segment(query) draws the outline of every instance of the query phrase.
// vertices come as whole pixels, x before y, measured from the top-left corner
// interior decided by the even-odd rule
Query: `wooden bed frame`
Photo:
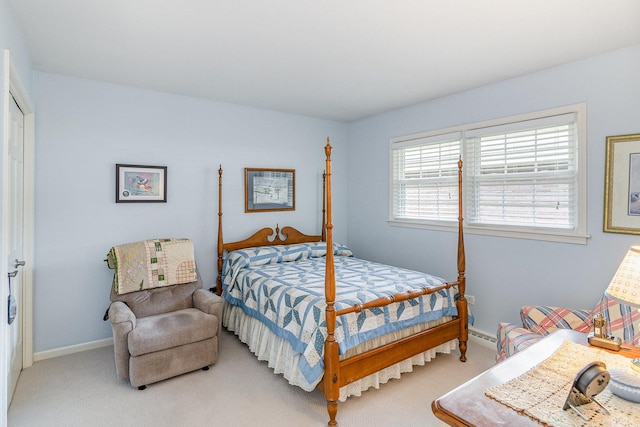
[[[442,344],[455,339],[459,339],[460,360],[465,363],[468,337],[468,308],[465,293],[466,284],[465,273],[466,266],[462,222],[462,160],[458,164],[459,213],[458,218],[457,280],[438,287],[400,293],[340,310],[335,310],[335,276],[333,251],[327,249],[326,262],[325,287],[327,336],[324,348],[324,378],[318,385],[325,395],[329,417],[328,426],[337,426],[336,418],[340,388],[390,366]],[[442,324],[407,337],[342,360],[339,359],[339,347],[334,335],[337,317],[349,313],[357,313],[367,309],[379,307],[437,292],[437,291],[458,286],[459,296],[456,302],[458,316]],[[305,235],[292,227],[280,229],[263,228],[245,240],[228,243],[223,243],[222,222],[222,168],[219,169],[218,253],[218,274],[216,292],[221,295],[222,289],[221,276],[224,252],[251,247],[325,241],[329,249],[333,244],[332,228],[331,171],[331,147],[329,137],[325,148],[326,162],[326,171],[323,176],[324,190],[322,235],[318,236]]]

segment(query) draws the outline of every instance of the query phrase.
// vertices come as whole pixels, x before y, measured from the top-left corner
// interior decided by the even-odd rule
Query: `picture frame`
[[[147,202],[166,203],[167,199],[167,166],[154,166],[123,164],[116,164],[116,203],[134,203]]]
[[[295,169],[289,169],[245,168],[245,212],[291,211],[295,210]]]
[[[607,136],[606,141],[605,180],[604,219],[604,232],[632,234],[640,235],[640,134],[627,134],[629,135]]]

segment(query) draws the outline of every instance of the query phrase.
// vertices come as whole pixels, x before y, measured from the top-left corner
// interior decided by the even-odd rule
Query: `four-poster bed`
[[[364,261],[353,257],[348,249],[333,242],[331,182],[331,146],[327,138],[324,182],[323,222],[321,235],[306,235],[291,227],[264,228],[245,240],[225,243],[222,236],[222,168],[219,169],[218,268],[217,293],[224,293],[225,300],[223,326],[237,334],[261,360],[266,360],[277,373],[282,373],[289,382],[309,391],[316,387],[322,389],[326,398],[330,425],[335,427],[338,401],[411,370],[413,364],[422,364],[439,352],[450,352],[458,339],[461,362],[466,360],[468,332],[468,310],[465,295],[465,259],[460,195],[458,228],[457,281],[451,282],[426,274]],[[461,196],[462,180],[462,161],[459,165],[458,188]]]

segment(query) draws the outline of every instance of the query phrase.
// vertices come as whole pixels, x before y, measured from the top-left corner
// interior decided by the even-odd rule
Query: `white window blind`
[[[577,203],[578,169],[576,119],[575,114],[565,114],[556,116],[466,131],[466,154],[465,168],[467,181],[466,190],[467,216],[466,220],[473,224],[480,224],[567,229],[575,229],[577,222]]]
[[[457,220],[458,212],[458,168],[457,163],[460,157],[460,132],[396,142],[392,146],[392,210],[391,215],[393,219],[441,220],[446,221]]]
[[[391,185],[389,222],[393,225],[453,231],[458,212],[457,161],[463,159],[464,222],[466,230],[471,233],[585,244],[588,237],[586,226],[586,104],[574,105],[484,122],[468,124],[431,132],[394,138],[390,141]]]

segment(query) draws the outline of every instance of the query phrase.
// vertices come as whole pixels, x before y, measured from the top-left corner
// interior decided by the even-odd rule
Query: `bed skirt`
[[[267,361],[269,367],[273,369],[276,374],[283,374],[284,378],[291,384],[299,387],[306,391],[313,391],[322,378],[310,384],[297,368],[300,354],[293,351],[289,343],[284,339],[277,336],[266,326],[258,320],[245,314],[241,308],[230,304],[225,299],[223,314],[223,325],[230,331],[235,333],[243,343],[247,344],[250,350],[262,361]],[[402,373],[411,372],[415,365],[423,365],[435,357],[437,353],[449,353],[457,348],[457,340],[454,339],[368,376],[364,378],[341,388],[339,400],[344,401],[350,396],[360,396],[362,392],[371,387],[376,388],[394,378],[399,379]],[[449,316],[445,317],[380,337],[361,344],[355,348],[348,351],[341,358],[353,356],[357,354],[441,324],[453,318]]]

